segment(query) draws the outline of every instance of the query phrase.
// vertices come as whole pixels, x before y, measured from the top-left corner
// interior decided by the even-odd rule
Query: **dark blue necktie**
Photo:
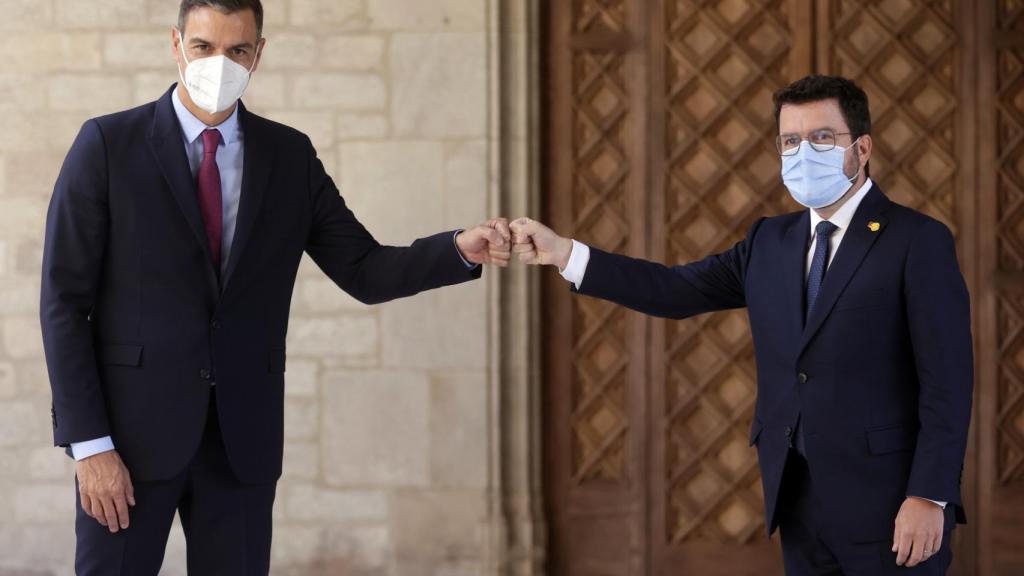
[[[816,243],[807,282],[806,295],[806,308],[805,321],[809,320],[822,284],[828,264],[830,247],[830,236],[839,228],[828,220],[823,220],[817,224],[815,231],[816,237]]]
[[[805,323],[810,319],[813,308],[821,287],[828,264],[830,247],[830,237],[839,227],[828,221],[820,221],[815,228],[816,241],[807,282],[806,297]],[[798,422],[796,429],[796,439],[795,448],[801,455],[806,454],[805,443],[802,422]]]

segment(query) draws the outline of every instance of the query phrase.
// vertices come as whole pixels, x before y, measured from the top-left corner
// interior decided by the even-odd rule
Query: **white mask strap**
[[[178,35],[179,39],[179,49],[186,63],[186,69],[190,63],[184,50],[184,43],[181,31],[177,30]],[[179,68],[179,77],[182,86],[187,86],[183,75],[183,71]]]

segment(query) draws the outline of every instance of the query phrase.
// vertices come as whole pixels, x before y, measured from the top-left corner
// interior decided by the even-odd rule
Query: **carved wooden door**
[[[601,248],[668,263],[688,262],[725,249],[741,239],[756,216],[796,210],[779,180],[771,92],[811,72],[851,76],[870,94],[875,145],[870,174],[892,198],[943,220],[957,234],[962,266],[974,299],[979,371],[975,425],[964,483],[971,524],[956,531],[956,574],[985,574],[985,564],[998,547],[1002,555],[991,567],[1024,565],[1024,380],[1024,94],[1024,7],[1018,1],[886,0],[558,0],[545,3],[545,106],[546,218],[558,231]],[[571,296],[562,278],[545,273],[545,440],[547,497],[551,527],[551,575],[781,575],[777,542],[766,541],[756,453],[747,446],[755,392],[755,366],[745,311],[718,313],[679,322],[650,319],[597,300]],[[1015,553],[992,538],[1018,539]],[[977,170],[979,162],[1000,171]]]
[[[978,573],[1005,576],[1024,574],[1024,2],[1010,0],[987,1],[977,15],[981,56],[978,117],[979,165],[979,231],[980,303],[975,309],[980,319],[977,330],[979,379],[982,386],[977,401],[982,425],[976,427],[979,448],[976,481],[978,492]]]

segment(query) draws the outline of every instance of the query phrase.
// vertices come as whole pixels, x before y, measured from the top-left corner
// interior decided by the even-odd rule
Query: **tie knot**
[[[202,134],[204,145],[204,155],[214,154],[221,141],[221,135],[218,129],[207,129]]]
[[[825,219],[817,224],[815,231],[817,237],[830,237],[839,227]]]

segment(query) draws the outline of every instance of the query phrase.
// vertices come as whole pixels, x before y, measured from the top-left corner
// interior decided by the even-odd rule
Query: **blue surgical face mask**
[[[848,191],[859,176],[859,172],[849,179],[844,172],[845,154],[848,148],[837,146],[830,150],[822,152],[814,150],[808,141],[802,141],[796,154],[782,157],[781,175],[785,185],[794,199],[802,205],[812,209],[823,208],[835,203]]]

